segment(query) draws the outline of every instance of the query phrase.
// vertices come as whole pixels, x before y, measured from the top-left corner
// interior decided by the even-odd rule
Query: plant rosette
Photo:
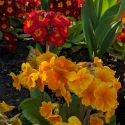
[[[115,113],[115,109],[116,109],[118,105],[117,98],[117,92],[121,87],[121,83],[119,82],[119,78],[115,78],[115,71],[106,66],[103,66],[102,60],[96,57],[94,58],[94,62],[81,62],[77,63],[67,59],[63,56],[59,57],[55,54],[48,51],[46,53],[38,54],[35,59],[35,67],[32,67],[29,62],[22,63],[20,73],[17,75],[12,72],[9,74],[13,80],[13,85],[17,90],[21,90],[22,86],[26,88],[31,92],[31,98],[25,99],[20,105],[24,117],[28,119],[32,124],[47,125],[76,125],[74,124],[83,125],[106,125],[107,123],[110,125],[116,125]],[[47,94],[46,87],[52,91],[57,99],[56,100],[52,98],[51,94]]]

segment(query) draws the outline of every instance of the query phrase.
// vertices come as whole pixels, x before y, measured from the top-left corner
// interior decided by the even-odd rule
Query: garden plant
[[[116,125],[115,109],[117,108],[119,104],[117,100],[117,91],[121,88],[121,84],[118,79],[115,75],[116,71],[112,70],[110,67],[103,65],[102,57],[104,53],[108,50],[116,39],[123,25],[121,17],[125,11],[125,0],[118,1],[116,0],[77,0],[78,4],[77,5],[78,11],[69,15],[68,10],[77,1],[67,0],[62,2],[57,2],[58,7],[55,11],[54,5],[54,1],[43,0],[41,3],[41,10],[37,10],[33,9],[26,17],[23,23],[24,25],[24,33],[30,34],[33,39],[40,43],[36,44],[36,48],[30,47],[31,49],[26,62],[21,63],[21,70],[19,74],[17,74],[10,72],[9,76],[11,76],[13,80],[13,85],[18,91],[23,87],[29,90],[31,97],[26,99],[21,102],[20,106],[24,117],[33,124],[42,125],[110,125]],[[73,34],[72,38],[76,38],[80,45],[81,40],[84,40],[88,49],[91,62],[74,62],[70,59],[68,59],[64,56],[59,56],[58,49],[66,44],[68,37],[71,41],[71,34]],[[21,114],[18,114],[12,118],[8,118],[4,113],[13,109],[15,107],[7,105],[4,101],[0,105],[0,123],[4,123],[8,125],[20,125],[25,124],[19,118]],[[75,28],[76,24],[78,28],[78,39],[77,35],[72,33],[73,27],[76,31],[77,28]],[[62,10],[63,5],[67,5],[65,13]],[[41,45],[45,45],[45,53],[42,49]],[[81,16],[76,17],[76,12],[80,14],[81,12]],[[69,16],[73,16],[75,19],[75,25],[74,20]],[[20,2],[24,3],[23,0]]]

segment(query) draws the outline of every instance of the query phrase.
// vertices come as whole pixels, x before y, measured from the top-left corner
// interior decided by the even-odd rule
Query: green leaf
[[[43,53],[42,48],[40,44],[41,43],[36,43],[36,45],[35,49],[39,51],[41,53]]]
[[[63,46],[63,48],[69,48],[73,45],[70,43],[66,42]]]
[[[42,94],[40,90],[38,89],[40,88],[35,88],[34,91],[30,91],[30,94],[31,98],[42,98]]]
[[[45,118],[41,116],[39,112],[39,107],[40,109],[42,100],[38,98],[29,98],[27,99],[26,99],[22,102],[21,102],[20,106],[23,111],[22,112],[25,118],[29,120],[30,122],[34,124],[45,125],[50,125],[46,119],[45,121]]]
[[[108,49],[112,44],[117,36],[117,31],[118,33],[119,26],[121,23],[121,21],[115,23],[110,27],[112,28],[109,28],[107,32],[102,39],[102,41],[100,45],[100,46],[98,53],[98,57],[102,57],[102,56]]]
[[[40,7],[44,10],[49,11],[49,1],[51,0],[40,0],[41,2],[42,7]]]
[[[3,34],[0,30],[0,39],[2,39]]]
[[[86,8],[90,17],[91,22],[93,27],[93,29],[95,29],[98,23],[98,20],[95,7],[94,2],[93,0],[86,0],[86,4],[85,8]],[[84,5],[83,4],[83,6],[84,6]]]
[[[16,38],[28,38],[32,36],[29,34],[20,34],[16,36],[18,37]]]
[[[11,17],[10,19],[9,17],[10,24],[15,27],[17,27],[21,26],[22,22],[21,22],[17,19],[13,17]]]
[[[62,117],[63,121],[63,122],[67,122],[68,120],[66,114],[66,107],[64,103],[63,105],[60,109],[60,111],[59,115]]]
[[[77,97],[79,96],[73,95],[71,96],[72,100],[72,101],[69,105],[70,110],[70,114],[71,116],[75,116],[79,118],[80,116],[79,117],[80,112],[79,114],[80,106],[80,98]]]
[[[114,6],[111,7],[107,10],[105,12],[102,16],[99,21],[99,23],[96,29],[95,30],[95,36],[96,38],[100,35],[99,34],[101,35],[103,29],[104,30],[112,23],[119,20],[121,16],[125,11],[124,7],[125,9],[125,0],[123,2],[119,2],[119,3],[114,5]]]
[[[110,123],[104,123],[104,125],[116,125],[116,116],[114,114],[110,119]]]
[[[22,123],[22,125],[32,125],[32,123],[23,116],[23,114],[19,117]]]

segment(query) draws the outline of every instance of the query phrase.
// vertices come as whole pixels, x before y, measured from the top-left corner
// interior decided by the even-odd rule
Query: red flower
[[[67,38],[69,30],[69,26],[63,26],[65,27],[60,27],[60,31],[61,35],[62,35]]]
[[[123,28],[121,33],[119,34],[117,39],[122,42],[125,42],[125,28]]]
[[[0,21],[0,30],[5,31],[10,27],[10,25],[8,21],[9,20],[5,21],[7,20],[3,21]]]
[[[11,42],[12,44],[14,41],[14,37],[11,33],[5,32],[3,32],[3,38],[7,41]]]
[[[14,9],[14,5],[10,4],[11,5],[6,5],[4,9],[4,12],[6,16],[13,16],[16,12]]]
[[[33,34],[31,34],[34,39],[39,41],[43,42],[43,39],[46,35],[46,29],[41,27],[38,27],[38,28],[34,30],[35,31],[31,33]]]

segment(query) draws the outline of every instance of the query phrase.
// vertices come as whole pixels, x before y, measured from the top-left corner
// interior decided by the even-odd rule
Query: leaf
[[[28,122],[30,121],[26,119],[23,115],[23,114],[19,117],[23,125],[32,125],[31,122]]]
[[[0,30],[0,38],[1,40],[3,35],[1,31]]]
[[[70,114],[71,116],[75,116],[79,118],[79,114],[80,106],[80,97],[79,99],[76,95],[72,95],[71,98],[72,98],[72,102],[69,104],[70,110]]]
[[[120,22],[115,22],[117,23],[113,24],[111,28],[109,28],[109,29],[102,39],[102,41],[100,45],[100,47],[98,53],[98,57],[100,57],[101,59],[102,56],[107,50],[111,45],[116,37],[117,35],[117,31],[118,33],[119,26],[121,23],[121,21],[118,21]]]
[[[39,107],[40,109],[42,100],[38,98],[29,98],[27,99],[26,99],[22,102],[21,102],[20,106],[23,111],[22,112],[25,118],[29,120],[30,122],[34,124],[45,125],[50,125],[46,119],[45,121],[45,118],[41,116],[39,112]]]
[[[42,94],[40,90],[38,89],[40,88],[35,88],[34,91],[30,91],[30,95],[32,99],[32,97],[35,98],[42,98]]]
[[[63,105],[60,109],[60,111],[59,115],[62,117],[63,121],[63,122],[67,122],[68,120],[66,114],[66,107],[64,103]]]
[[[102,35],[102,30],[104,30],[112,23],[119,20],[121,16],[125,11],[124,7],[125,9],[125,1],[122,2],[117,3],[119,4],[115,4],[115,5],[111,7],[107,10],[105,12],[102,16],[99,21],[99,23],[96,29],[95,30],[95,35],[96,39],[99,35]]]
[[[11,17],[10,19],[9,17],[10,24],[15,27],[19,27],[22,23],[17,19],[13,17]]]
[[[104,125],[116,125],[116,116],[114,114],[110,119],[110,123],[104,123]]]
[[[28,38],[32,36],[29,34],[20,34],[16,36],[18,37],[16,38]]]
[[[41,43],[36,43],[36,45],[35,49],[39,51],[41,53],[43,53],[42,48],[40,44]]]
[[[49,1],[51,0],[40,0],[41,2],[42,7],[40,7],[44,10],[48,11],[49,9]]]

